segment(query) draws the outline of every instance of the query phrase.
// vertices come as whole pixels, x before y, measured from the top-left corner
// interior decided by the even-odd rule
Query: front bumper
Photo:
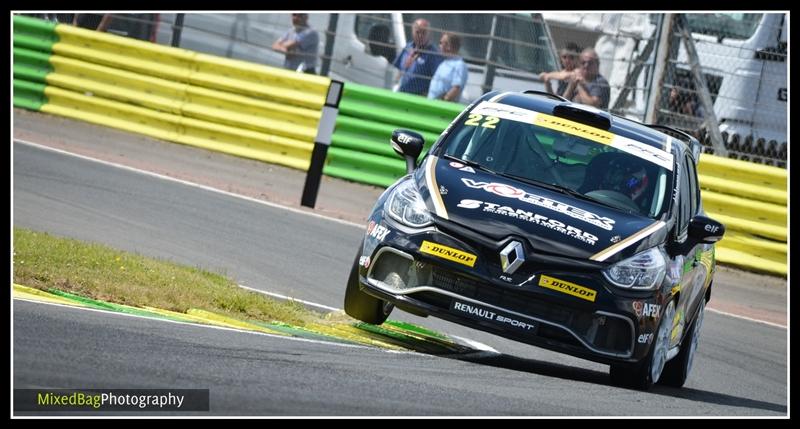
[[[603,363],[636,362],[646,355],[650,343],[641,341],[643,334],[654,332],[657,321],[637,316],[633,311],[633,299],[616,296],[604,286],[597,285],[601,273],[571,272],[555,267],[549,269],[531,264],[519,269],[515,280],[506,276],[505,281],[498,278],[499,265],[480,244],[460,239],[433,228],[410,234],[398,230],[401,226],[390,222],[384,224],[392,231],[398,232],[379,242],[365,243],[364,254],[371,258],[368,268],[360,267],[359,278],[362,291],[404,308],[496,334],[510,339]],[[424,241],[443,244],[478,256],[473,266],[421,252],[420,247]],[[543,275],[590,287],[597,292],[592,301],[538,285]]]

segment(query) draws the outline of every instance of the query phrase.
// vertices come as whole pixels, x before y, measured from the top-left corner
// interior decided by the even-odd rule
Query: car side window
[[[700,202],[699,197],[700,199],[699,185],[696,170],[696,166],[692,157],[687,154],[686,159],[687,171],[690,184],[689,190],[690,208],[690,218],[696,216]]]
[[[355,31],[358,39],[366,45],[369,53],[375,56],[384,56],[390,63],[394,61],[396,55],[394,43],[394,38],[391,29],[392,27],[391,14],[357,14],[355,22]]]
[[[687,158],[684,158],[679,172],[680,176],[679,203],[679,221],[678,236],[682,238],[687,230],[689,221],[691,217],[691,205],[692,195],[689,175],[690,177],[690,166],[687,165]]]

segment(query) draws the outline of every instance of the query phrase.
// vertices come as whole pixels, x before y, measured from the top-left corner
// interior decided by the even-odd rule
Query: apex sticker
[[[420,252],[432,255],[471,267],[473,267],[476,261],[477,256],[454,248],[437,243],[426,241],[424,241],[420,247]]]
[[[381,225],[374,222],[375,221],[371,221],[368,225],[367,231],[367,235],[377,239],[380,242],[382,242],[391,230]]]
[[[645,303],[641,301],[633,301],[632,306],[636,315],[639,317],[645,317],[656,318],[660,313],[661,306],[656,304]]]

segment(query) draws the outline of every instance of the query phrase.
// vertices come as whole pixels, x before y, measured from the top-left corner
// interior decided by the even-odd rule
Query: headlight
[[[615,285],[622,288],[643,290],[652,289],[661,284],[666,272],[666,261],[662,252],[658,249],[654,247],[615,264],[603,270],[604,276]]]
[[[406,225],[417,228],[423,227],[432,224],[433,220],[421,196],[410,179],[403,182],[396,187],[386,201],[384,209],[392,218]]]

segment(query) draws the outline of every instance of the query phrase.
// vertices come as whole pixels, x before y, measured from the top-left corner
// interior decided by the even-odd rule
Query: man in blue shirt
[[[468,68],[465,62],[458,54],[460,47],[460,39],[457,35],[447,32],[442,35],[440,42],[440,48],[443,54],[444,59],[437,68],[430,85],[428,96],[429,99],[438,99],[449,101],[459,102],[461,98],[461,93],[466,85],[468,74]]]
[[[562,97],[569,99],[574,102],[585,104],[602,109],[607,109],[610,97],[610,86],[607,80],[603,76],[599,74],[599,58],[596,52],[593,48],[585,48],[580,56],[579,67],[572,72],[572,77]]]
[[[413,22],[412,31],[413,41],[407,44],[399,56],[394,61],[393,65],[401,71],[399,91],[425,96],[429,90],[430,80],[441,61],[441,57],[436,49],[429,41],[429,22],[421,18]]]
[[[318,33],[308,26],[308,14],[304,13],[296,13],[292,14],[293,27],[286,32],[283,36],[273,43],[272,49],[285,53],[284,68],[312,74],[316,73],[316,67],[319,38]]]

